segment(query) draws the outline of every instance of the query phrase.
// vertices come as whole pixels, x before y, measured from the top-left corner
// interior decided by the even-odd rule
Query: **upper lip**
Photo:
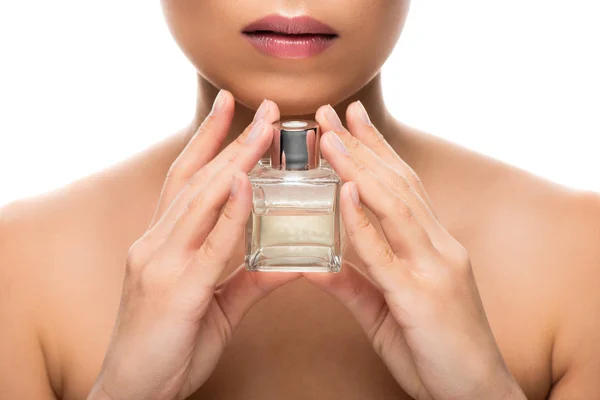
[[[311,17],[307,16],[286,17],[278,14],[272,14],[257,20],[244,27],[242,32],[247,33],[259,31],[269,31],[286,34],[316,34],[337,35],[337,32],[330,26]]]

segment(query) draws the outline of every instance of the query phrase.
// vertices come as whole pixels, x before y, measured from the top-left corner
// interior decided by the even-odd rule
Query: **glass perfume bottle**
[[[248,175],[253,188],[253,201],[252,212],[247,224],[246,235],[246,268],[251,271],[328,272],[339,272],[341,264],[341,243],[339,206],[340,178],[326,161],[320,158],[319,142],[321,131],[317,122],[310,120],[295,120],[291,121],[278,121],[273,124],[273,140],[270,151],[270,159],[263,159]]]

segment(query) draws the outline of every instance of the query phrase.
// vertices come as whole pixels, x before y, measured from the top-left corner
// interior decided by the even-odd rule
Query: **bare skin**
[[[594,398],[600,395],[600,386],[595,376],[600,368],[599,320],[600,296],[595,288],[600,280],[600,198],[596,194],[568,189],[469,151],[408,126],[384,113],[378,76],[367,87],[334,108],[342,117],[349,103],[359,98],[371,113],[371,118],[398,154],[417,172],[435,208],[439,221],[468,250],[480,295],[497,343],[510,370],[529,399],[561,399]],[[167,171],[211,105],[216,90],[201,79],[197,114],[192,125],[117,165],[45,195],[11,203],[0,211],[0,393],[2,398],[85,399],[99,373],[119,305],[127,250],[144,232],[152,218]],[[254,399],[287,398],[378,398],[407,398],[375,352],[356,320],[342,304],[303,278],[285,285],[251,308],[239,326],[212,376],[191,398]],[[230,138],[234,138],[253,113],[238,104]],[[224,276],[242,263],[243,249],[240,245]],[[345,257],[360,267],[362,263],[352,250]]]

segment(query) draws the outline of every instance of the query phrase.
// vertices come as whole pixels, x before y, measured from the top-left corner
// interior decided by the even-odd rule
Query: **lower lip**
[[[322,52],[331,46],[337,38],[337,36],[327,35],[288,35],[273,33],[266,33],[258,32],[256,33],[244,33],[244,35],[254,47],[266,55],[281,58],[294,58],[294,59],[311,57]]]

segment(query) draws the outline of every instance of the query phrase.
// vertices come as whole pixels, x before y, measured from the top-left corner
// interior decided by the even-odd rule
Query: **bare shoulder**
[[[91,304],[87,301],[90,295],[106,288],[110,279],[97,266],[105,263],[104,271],[110,271],[109,254],[99,252],[99,244],[107,242],[108,204],[102,204],[102,196],[107,195],[106,186],[96,179],[87,178],[78,182],[42,195],[14,201],[0,208],[0,327],[0,354],[0,386],[3,392],[1,398],[53,398],[54,394],[62,392],[63,345],[78,326],[68,322],[74,318],[80,318],[82,309]]]
[[[515,204],[507,204],[503,216],[496,217],[498,226],[505,226],[507,237],[513,236],[510,247],[517,251],[515,255],[524,259],[525,263],[517,263],[519,270],[514,270],[512,276],[517,279],[524,275],[523,282],[530,285],[529,294],[522,297],[539,309],[537,314],[531,309],[532,319],[538,319],[537,326],[544,326],[551,339],[550,365],[553,389],[551,393],[551,399],[600,398],[600,381],[596,378],[600,367],[600,312],[600,223],[600,194],[591,191],[575,190],[550,183],[535,177],[527,176],[510,183],[510,177],[506,187],[511,187]],[[506,174],[511,177],[514,171]]]
[[[577,190],[548,180],[521,169],[424,132],[409,128],[414,136],[407,151],[418,155],[414,163],[409,162],[420,176],[426,189],[432,200],[440,221],[456,235],[460,236],[475,252],[493,250],[485,243],[492,243],[504,251],[510,249],[531,264],[537,264],[541,260],[561,267],[557,273],[569,275],[580,269],[593,273],[600,272],[600,245],[600,194],[587,190]],[[505,252],[509,259],[513,255]],[[570,265],[563,265],[568,260]]]
[[[39,276],[35,260],[41,258],[32,247],[28,246],[32,239],[31,218],[23,218],[24,206],[22,202],[14,202],[0,208],[0,327],[0,355],[0,398],[30,398],[49,399],[53,398],[50,379],[46,372],[46,363],[43,346],[41,342],[41,319],[44,315],[43,302],[39,301],[40,297]]]
[[[425,133],[414,146],[426,155],[427,165],[416,165],[428,173],[422,178],[442,221],[450,231],[469,251],[482,296],[493,327],[508,363],[525,376],[548,376],[547,380],[554,386],[551,399],[575,398],[583,392],[585,398],[600,397],[600,382],[597,378],[600,362],[600,289],[600,194],[590,191],[572,189]]]
[[[600,398],[600,382],[597,378],[600,367],[600,293],[598,287],[600,283],[600,194],[588,191],[571,191],[567,190],[561,193],[553,210],[547,210],[545,217],[555,221],[553,231],[547,235],[553,240],[548,248],[548,258],[555,262],[547,262],[551,267],[549,273],[554,276],[557,323],[554,339],[552,366],[554,388],[551,399]]]
[[[125,258],[129,247],[144,231],[153,213],[153,208],[160,191],[160,180],[166,172],[168,165],[161,149],[155,146],[115,165],[42,195],[17,200],[0,207],[0,327],[0,388],[0,398],[51,398],[53,390],[57,393],[74,389],[61,387],[63,384],[84,386],[89,383],[64,380],[65,368],[73,365],[71,348],[86,349],[91,364],[77,367],[91,372],[88,379],[94,379],[91,373],[99,368],[94,363],[102,360],[102,355],[92,354],[106,347],[106,332],[110,332],[119,299]]]

